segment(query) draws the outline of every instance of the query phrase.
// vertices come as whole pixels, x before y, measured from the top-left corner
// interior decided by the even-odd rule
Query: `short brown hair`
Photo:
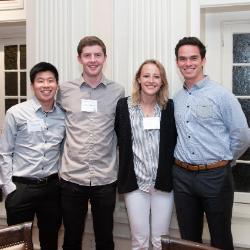
[[[77,51],[79,56],[81,55],[82,51],[83,48],[87,46],[91,46],[98,45],[101,47],[104,54],[106,57],[106,47],[103,41],[99,38],[95,36],[87,36],[83,38],[82,38],[79,43],[77,47]]]
[[[153,59],[149,59],[149,60],[144,61],[140,66],[136,73],[133,83],[132,92],[132,101],[133,105],[136,105],[140,103],[141,99],[141,87],[138,81],[139,77],[140,79],[142,69],[144,65],[149,64],[153,64],[158,68],[160,72],[160,76],[162,81],[162,85],[158,93],[157,94],[157,102],[161,108],[167,107],[166,106],[168,99],[168,83],[164,66],[157,60]]]

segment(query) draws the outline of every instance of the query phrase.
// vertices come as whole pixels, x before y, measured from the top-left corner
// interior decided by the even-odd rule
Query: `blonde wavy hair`
[[[144,65],[149,64],[154,64],[159,69],[160,73],[161,81],[162,81],[162,85],[158,93],[157,94],[156,99],[158,104],[161,108],[165,108],[167,104],[169,95],[168,87],[168,83],[164,66],[157,60],[153,59],[149,59],[149,60],[144,61],[140,66],[135,75],[132,88],[132,103],[133,105],[137,105],[140,103],[141,99],[141,87],[138,81],[139,77],[140,79],[142,69]]]

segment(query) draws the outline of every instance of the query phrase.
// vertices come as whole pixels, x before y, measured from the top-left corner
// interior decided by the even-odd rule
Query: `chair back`
[[[218,250],[220,249],[216,248],[200,243],[198,243],[191,241],[185,240],[165,235],[161,237],[162,250]]]
[[[7,228],[0,229],[0,249],[3,250],[33,250],[32,235],[32,222],[27,222],[25,223],[19,224],[11,226],[5,227]]]

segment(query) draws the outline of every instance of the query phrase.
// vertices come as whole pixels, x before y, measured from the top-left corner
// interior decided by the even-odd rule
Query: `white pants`
[[[161,250],[161,235],[169,234],[169,225],[170,225],[173,206],[173,192],[169,193],[156,190],[153,187],[149,194],[140,190],[138,190],[124,194],[125,202],[127,209],[131,232],[132,242],[132,250],[145,250],[149,249],[150,227],[151,223],[151,239],[154,250]]]

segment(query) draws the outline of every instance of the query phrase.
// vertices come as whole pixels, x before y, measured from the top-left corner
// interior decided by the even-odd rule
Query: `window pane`
[[[5,102],[5,112],[12,106],[18,103],[18,99],[6,99]]]
[[[242,34],[233,34],[233,63],[250,63],[250,35],[249,33],[246,33]]]
[[[4,52],[5,58],[4,57],[5,66],[5,70],[17,69],[17,53],[18,49],[17,45],[13,45],[9,46],[5,46],[4,48]]]
[[[248,148],[248,150],[238,159],[243,160],[250,161],[250,148]]]
[[[250,95],[250,66],[234,66],[233,69],[233,92],[234,94],[239,96]]]
[[[239,101],[241,105],[247,119],[248,125],[250,128],[250,99],[239,99]]]
[[[26,72],[21,72],[20,75],[20,86],[21,96],[26,96]]]
[[[26,45],[20,45],[20,69],[26,69]]]
[[[27,100],[28,99],[21,99],[20,102],[23,102]]]
[[[5,95],[8,96],[17,96],[18,94],[17,83],[18,85],[17,80],[17,72],[5,72]]]
[[[237,192],[250,192],[250,164],[239,163],[234,167],[233,168],[233,174],[234,178],[235,190]]]

